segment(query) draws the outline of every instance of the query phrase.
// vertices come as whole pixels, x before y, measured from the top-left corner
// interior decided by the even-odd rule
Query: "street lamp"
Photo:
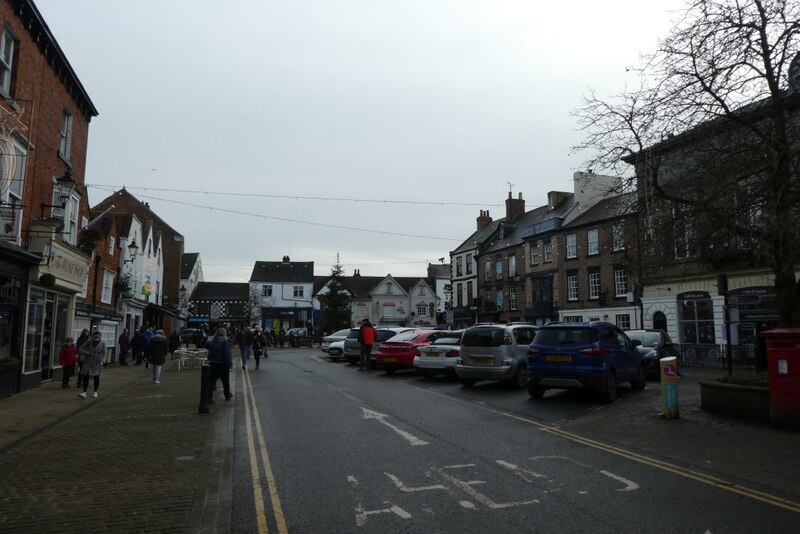
[[[72,177],[70,170],[67,170],[64,175],[56,180],[56,186],[59,199],[62,204],[51,204],[41,203],[40,206],[41,210],[39,218],[44,219],[44,213],[46,208],[59,208],[64,209],[68,200],[69,200],[78,186]]]
[[[129,254],[130,258],[123,260],[123,264],[132,263],[135,259],[138,253],[139,248],[136,243],[134,239],[128,247]],[[185,288],[184,291],[185,293]]]

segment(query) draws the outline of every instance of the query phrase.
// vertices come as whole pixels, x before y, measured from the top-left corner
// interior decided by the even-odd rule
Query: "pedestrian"
[[[230,381],[229,376],[232,365],[232,351],[229,343],[227,339],[227,333],[225,328],[221,327],[216,330],[214,338],[210,344],[208,357],[209,367],[208,402],[213,404],[213,393],[218,379],[222,381],[224,396],[226,401],[230,400],[233,396],[230,390]]]
[[[261,356],[266,353],[267,349],[268,343],[267,339],[263,333],[260,329],[256,328],[253,334],[253,341],[252,348],[255,361],[255,370],[259,369]]]
[[[286,342],[286,333],[285,331],[282,327],[279,331],[279,339],[280,347],[283,348]]]
[[[127,355],[130,349],[130,339],[127,327],[125,328],[118,338],[119,352],[120,352],[119,361],[119,366],[128,366],[127,359]]]
[[[237,340],[240,348],[242,363],[242,369],[246,369],[247,363],[251,354],[252,348],[252,338],[253,336],[249,326],[245,325],[241,331]]]
[[[62,388],[69,388],[69,381],[75,371],[75,367],[77,360],[77,348],[71,337],[67,337],[59,352],[59,361],[62,367]]]
[[[288,335],[289,347],[291,348],[296,346],[296,336],[293,330],[290,330]]]
[[[153,382],[160,385],[160,376],[162,367],[166,360],[166,356],[169,349],[169,343],[162,329],[158,329],[152,338],[146,349],[146,356],[147,360],[153,367]]]
[[[89,329],[84,328],[78,338],[76,342],[76,348],[80,349],[85,342],[91,338]],[[81,365],[81,361],[79,357],[77,365],[79,370]]]
[[[366,371],[369,367],[371,353],[376,336],[376,332],[373,326],[368,319],[364,319],[360,328],[358,339],[360,346],[360,354],[359,371]]]
[[[82,362],[79,374],[79,378],[81,382],[82,392],[78,394],[81,399],[86,399],[89,380],[89,376],[93,377],[94,389],[92,397],[97,398],[104,358],[107,351],[106,345],[102,338],[101,333],[95,330],[92,334],[90,339],[85,342],[79,349],[80,358]]]
[[[134,366],[138,366],[142,364],[144,353],[147,343],[144,335],[145,329],[143,325],[139,330],[135,332],[134,336],[130,343],[130,346],[135,362]]]
[[[169,352],[171,357],[171,361],[175,359],[175,351],[180,348],[180,338],[178,332],[174,329],[169,338]]]

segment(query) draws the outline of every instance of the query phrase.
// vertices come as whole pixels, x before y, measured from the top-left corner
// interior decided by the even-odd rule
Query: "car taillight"
[[[460,351],[454,349],[452,350],[447,351],[446,356],[449,357],[457,357],[460,355]]]
[[[589,356],[598,357],[602,357],[604,354],[604,349],[598,345],[594,345],[590,348],[584,349],[577,351],[583,354]]]
[[[532,347],[528,347],[527,351],[527,355],[530,356],[534,356],[540,353],[541,352],[539,349]]]
[[[504,344],[506,345],[510,345],[512,344],[512,340],[510,334],[506,333],[504,336]]]

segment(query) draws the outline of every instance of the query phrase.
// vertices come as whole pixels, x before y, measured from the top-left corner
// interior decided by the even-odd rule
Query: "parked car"
[[[330,343],[327,352],[329,357],[332,361],[337,362],[343,356],[344,348],[344,339],[338,341],[334,341]]]
[[[182,328],[179,333],[179,338],[182,343],[189,343],[194,341],[194,337],[197,330],[196,328],[190,328]]]
[[[389,374],[402,369],[414,369],[414,358],[420,354],[419,347],[429,344],[439,338],[444,336],[447,332],[442,330],[424,329],[417,329],[398,334],[381,344],[376,353],[376,365],[383,368]]]
[[[304,345],[311,346],[311,341],[306,328],[299,327],[297,328],[291,328],[286,331],[286,339],[289,343],[291,347],[298,347]]]
[[[456,372],[463,386],[470,387],[478,380],[500,380],[519,388],[524,388],[527,383],[527,350],[536,333],[536,327],[529,324],[479,324],[466,329],[463,334],[460,347],[460,356],[457,361]]]
[[[642,355],[645,369],[645,374],[649,377],[660,378],[660,358],[675,356],[680,361],[680,354],[670,337],[665,331],[658,329],[644,329],[642,330],[628,330],[624,332],[632,341],[636,340],[640,341],[640,345],[636,347]]]
[[[589,322],[584,323],[553,323],[540,327],[528,351],[528,390],[531,397],[538,399],[542,397],[547,389],[590,388],[600,394],[606,402],[613,402],[617,395],[617,384],[628,381],[635,390],[643,390],[647,384],[641,352],[637,350],[638,340],[632,341],[616,325],[606,322]]]
[[[431,377],[441,374],[446,374],[452,376],[456,376],[456,363],[460,353],[460,346],[461,340],[464,330],[445,332],[443,336],[439,337],[427,345],[422,346],[418,348],[419,355],[414,357],[413,364],[415,371],[425,377]]]
[[[371,355],[369,367],[373,368],[376,367],[376,353],[382,343],[400,333],[406,332],[415,329],[403,327],[376,327],[376,338]],[[358,364],[360,357],[360,344],[358,340],[359,328],[352,328],[345,341],[344,346],[344,356],[350,364]]]
[[[345,329],[339,330],[331,334],[327,335],[322,338],[320,347],[323,352],[328,352],[330,344],[335,341],[342,341],[346,338],[351,329],[347,328]]]

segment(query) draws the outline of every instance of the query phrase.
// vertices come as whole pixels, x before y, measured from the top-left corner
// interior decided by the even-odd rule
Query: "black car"
[[[637,348],[642,355],[645,368],[646,375],[651,378],[660,378],[660,358],[675,356],[680,361],[680,355],[678,349],[673,343],[669,335],[665,331],[658,329],[642,329],[640,330],[629,330],[624,333],[632,340],[639,340],[641,343]]]

